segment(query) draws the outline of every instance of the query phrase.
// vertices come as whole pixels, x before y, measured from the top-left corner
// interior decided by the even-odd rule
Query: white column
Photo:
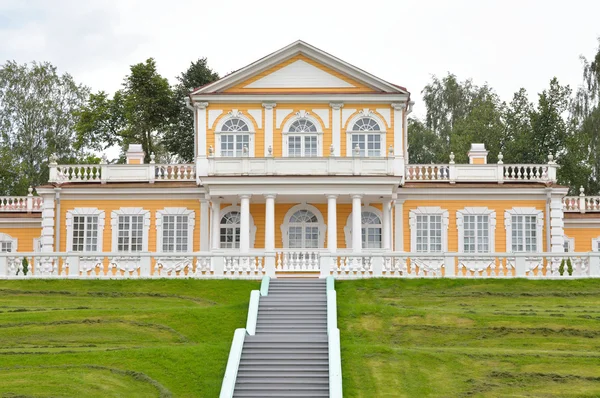
[[[341,119],[341,108],[343,107],[343,103],[330,103],[332,110],[332,118],[331,122],[332,130],[332,144],[334,148],[334,156],[341,156]],[[324,155],[329,153],[329,148],[324,148],[323,151]]]
[[[200,227],[199,231],[200,235],[200,251],[208,251],[210,247],[210,238],[209,217],[210,219],[209,210],[210,204],[208,199],[204,198],[199,200],[200,202]]]
[[[383,218],[382,223],[382,248],[386,250],[391,250],[391,200],[384,200],[382,206],[383,209],[382,214]]]
[[[266,200],[265,209],[265,251],[270,252],[275,252],[275,200],[276,194],[264,194]]]
[[[403,133],[404,117],[403,112],[406,107],[406,103],[392,103],[391,105],[393,109],[394,119],[394,157],[404,157],[404,137]]]
[[[362,216],[361,201],[362,195],[358,194],[354,194],[352,197],[352,251],[359,254],[362,250]]]
[[[262,105],[264,108],[264,157],[272,156],[272,151],[269,153],[269,147],[272,150],[273,144],[273,110],[276,105],[275,103],[263,103]]]
[[[41,236],[42,252],[49,253],[54,252],[54,232],[55,206],[54,193],[48,195],[42,195],[43,199],[42,208],[42,229]]]
[[[240,253],[248,253],[250,248],[250,211],[249,207],[250,199],[251,195],[247,194],[242,194],[244,195],[239,195],[240,199]]]
[[[328,211],[328,222],[327,226],[328,230],[327,239],[327,246],[330,252],[335,253],[337,250],[337,205],[336,200],[338,195],[331,194],[327,195]]]
[[[211,207],[212,207],[211,226],[212,231],[211,238],[211,250],[218,250],[220,247],[220,202],[217,200],[212,200]]]
[[[564,215],[563,211],[562,198],[558,197],[552,197],[550,203],[550,220],[551,250],[553,252],[564,252]]]
[[[395,239],[394,246],[394,251],[400,252],[404,252],[404,234],[403,210],[403,206],[404,200],[396,199],[394,206],[394,213],[395,217],[394,222],[395,231],[394,235]]]
[[[197,146],[196,151],[196,159],[197,177],[208,175],[208,164],[206,143],[207,135],[207,110],[208,102],[199,102],[194,104],[196,111],[196,141]]]

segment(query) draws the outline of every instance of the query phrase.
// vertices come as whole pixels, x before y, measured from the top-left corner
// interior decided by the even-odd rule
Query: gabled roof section
[[[309,44],[299,40],[244,67],[214,82],[194,90],[191,95],[230,93],[245,93],[303,91],[325,92],[332,91],[351,93],[368,93],[409,94],[405,88],[387,82],[337,58]]]

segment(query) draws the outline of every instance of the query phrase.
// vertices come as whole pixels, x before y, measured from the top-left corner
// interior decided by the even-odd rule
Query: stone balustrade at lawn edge
[[[381,277],[404,278],[508,278],[519,277],[539,279],[600,278],[600,252],[576,253],[422,253],[392,252],[333,253],[313,250],[306,251],[296,250],[291,256],[280,250],[268,253],[256,251],[246,254],[221,252],[165,253],[0,253],[0,279],[42,278],[93,278],[108,279],[131,278],[199,278],[260,279],[265,275],[275,277],[281,272],[290,277],[294,274],[324,278],[331,275],[340,279]]]

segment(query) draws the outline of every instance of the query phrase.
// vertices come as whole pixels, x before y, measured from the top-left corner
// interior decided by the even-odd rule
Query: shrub
[[[558,269],[560,276],[563,276],[565,269],[565,259],[562,259],[560,265]]]
[[[572,263],[570,258],[568,259],[567,260],[567,271],[569,276],[571,276],[573,272],[573,268]]]
[[[26,276],[29,270],[28,267],[28,261],[26,257],[24,257],[22,261],[22,267],[23,275],[25,275]]]

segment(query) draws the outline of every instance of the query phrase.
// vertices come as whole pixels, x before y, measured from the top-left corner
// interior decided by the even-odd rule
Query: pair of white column
[[[250,248],[250,209],[249,207],[251,195],[249,194],[239,195],[240,201],[240,253],[248,253]],[[218,250],[220,247],[220,216],[221,204],[219,200],[212,200],[211,203],[212,210],[211,223],[212,228],[211,235],[212,237],[211,242],[211,250]]]

